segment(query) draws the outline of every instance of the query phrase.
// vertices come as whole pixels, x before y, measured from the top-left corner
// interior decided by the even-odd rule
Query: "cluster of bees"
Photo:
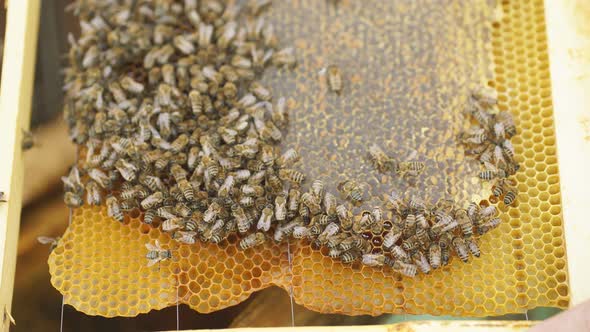
[[[493,181],[492,193],[495,197],[503,200],[505,205],[513,204],[518,194],[515,182],[509,178],[519,170],[520,166],[514,159],[514,148],[510,140],[516,133],[516,128],[512,116],[506,112],[500,112],[496,107],[498,102],[497,93],[493,88],[478,86],[473,90],[469,100],[467,112],[472,116],[476,123],[470,130],[461,134],[460,138],[466,147],[466,153],[473,156],[479,160],[484,168],[478,175],[483,181]]]
[[[123,4],[119,2],[75,1],[70,8],[80,18],[82,35],[77,40],[70,35],[69,67],[64,71],[68,101],[65,114],[72,140],[81,146],[81,159],[63,179],[66,204],[71,207],[106,204],[109,216],[120,222],[125,222],[125,214],[135,209],[143,212],[142,221],[169,233],[173,239],[188,245],[199,241],[219,243],[236,233],[240,235],[239,248],[246,250],[270,240],[281,242],[290,237],[309,241],[313,246],[326,248],[329,256],[348,264],[358,260],[368,266],[387,265],[406,276],[415,276],[418,270],[426,273],[447,263],[453,250],[465,262],[470,254],[480,256],[473,234],[483,234],[499,224],[494,207],[481,207],[473,203],[463,210],[444,202],[431,206],[414,198],[407,200],[394,193],[387,198],[388,220],[379,206],[354,217],[345,200],[355,205],[364,199],[363,188],[353,179],[338,184],[341,200],[325,190],[322,180],[314,180],[307,191],[303,189],[304,175],[294,167],[301,157],[295,149],[280,151],[278,147],[288,120],[286,98],[273,98],[271,91],[257,80],[267,67],[290,68],[296,64],[293,47],[280,48],[273,26],[261,15],[270,4],[270,0],[250,0],[244,6],[232,1],[208,0],[152,0]],[[377,168],[384,170],[394,170],[403,176],[421,174],[425,164],[415,161],[395,163],[376,144],[368,151]],[[170,251],[156,245],[147,244],[149,265],[173,257]],[[330,88],[337,93],[342,89],[341,77],[335,66],[328,69]],[[383,250],[379,251],[365,236],[366,231],[383,236]],[[483,156],[488,152],[480,147],[492,141],[491,137],[472,144]]]

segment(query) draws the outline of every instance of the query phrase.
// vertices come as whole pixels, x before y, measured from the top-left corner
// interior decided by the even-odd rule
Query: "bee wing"
[[[155,251],[159,250],[159,248],[155,246],[150,243],[146,243],[145,246],[149,251]],[[158,243],[156,239],[156,244]]]
[[[50,244],[57,241],[56,240],[56,239],[51,237],[43,236],[38,236],[37,239],[38,242],[42,244]]]
[[[418,154],[419,153],[415,150],[412,150],[408,156],[408,158],[406,160],[410,161],[416,159],[416,158]]]
[[[487,170],[493,171],[497,172],[498,170],[498,168],[494,165],[488,162],[484,162],[484,164]]]
[[[160,260],[158,259],[149,259],[147,265],[147,267],[150,267],[157,263]]]

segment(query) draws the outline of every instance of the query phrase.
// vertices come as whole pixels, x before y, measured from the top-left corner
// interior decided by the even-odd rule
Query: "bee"
[[[172,234],[172,238],[177,241],[184,244],[195,244],[196,242],[196,237],[197,233],[192,231],[177,231]]]
[[[285,236],[290,236],[293,232],[296,226],[302,226],[302,222],[299,218],[291,221],[285,224],[279,226],[275,231],[274,236],[274,240],[277,242],[281,242]]]
[[[443,266],[444,266],[448,265],[450,258],[450,249],[452,237],[450,233],[446,233],[442,235],[440,239],[439,244],[441,248],[441,262]]]
[[[231,210],[232,215],[235,219],[237,224],[238,232],[242,234],[246,233],[251,227],[252,223],[252,219],[247,216],[243,208],[239,206],[235,205],[232,205]]]
[[[407,236],[407,237],[404,241],[403,239],[401,247],[405,252],[409,253],[412,253],[419,249],[421,245],[416,235],[410,235],[412,236]]]
[[[325,210],[329,217],[330,216],[334,216],[337,214],[336,211],[337,201],[336,197],[332,194],[330,193],[326,193],[324,197],[324,206]]]
[[[188,95],[192,112],[194,113],[192,114],[198,115],[203,113],[203,104],[200,92],[196,90],[192,90]]]
[[[48,244],[50,245],[49,252],[51,253],[57,246],[61,238],[59,237],[54,237],[56,238],[44,236],[39,236],[38,235],[37,240],[40,244],[44,244],[44,245]]]
[[[334,235],[326,238],[326,247],[332,249],[330,248],[335,248],[344,240],[348,237],[349,237],[349,235],[345,233],[339,233]]]
[[[417,176],[421,174],[425,169],[425,163],[416,161],[404,161],[398,163],[397,172],[403,179],[406,175],[413,176]]]
[[[275,157],[274,148],[270,145],[266,145],[266,144],[262,146],[261,152],[260,159],[267,167],[271,167],[274,165],[275,161]]]
[[[470,202],[469,206],[468,204],[467,213],[468,215],[471,220],[478,220],[480,217],[480,206],[477,204],[473,202]]]
[[[189,142],[189,136],[185,134],[180,134],[171,144],[171,151],[175,153],[179,153],[181,151],[185,149]]]
[[[417,269],[416,265],[404,262],[405,261],[396,260],[393,264],[392,268],[396,271],[408,277],[415,277],[417,273]]]
[[[480,132],[469,135],[470,134],[463,134],[461,138],[464,144],[471,144],[478,145],[482,144],[488,140],[487,134],[483,130]]]
[[[488,170],[490,169],[483,171],[481,171],[478,175],[479,178],[485,181],[489,181],[493,180],[497,178],[503,178],[507,175],[506,174],[503,170],[497,170],[499,169],[493,170]]]
[[[442,250],[440,244],[436,242],[435,242],[430,245],[429,249],[429,253],[428,253],[430,265],[433,269],[438,269],[441,265]]]
[[[477,244],[473,238],[467,238],[466,242],[469,250],[474,257],[480,257],[480,250]]]
[[[473,88],[471,92],[471,96],[478,102],[485,106],[492,106],[497,104],[498,100],[498,94],[496,90],[490,87],[479,85]]]
[[[141,94],[144,90],[144,85],[136,81],[132,78],[128,76],[124,76],[119,82],[122,88],[127,91],[134,94]]]
[[[148,243],[145,245],[148,251],[146,255],[148,262],[147,267],[150,267],[155,264],[172,258],[172,254],[171,250],[166,250],[161,248],[158,240],[156,240],[154,245]]]
[[[236,138],[239,132],[235,130],[230,128],[220,127],[219,129],[218,127],[218,132],[225,143],[231,145],[235,143],[236,142]]]
[[[496,207],[493,205],[491,205],[480,209],[480,216],[483,218],[488,218],[493,216],[496,215],[497,211]]]
[[[328,257],[332,258],[336,258],[340,257],[343,253],[343,251],[337,248],[330,248],[329,252],[328,253]]]
[[[196,49],[194,44],[193,44],[191,40],[192,38],[186,35],[179,35],[173,38],[173,44],[178,50],[187,55],[190,55],[194,53]]]
[[[393,246],[392,246],[390,250],[394,258],[399,261],[409,261],[410,256],[408,254],[402,247],[395,245]]]
[[[312,182],[311,188],[311,192],[317,200],[321,203],[325,193],[325,186],[323,181],[318,179],[317,179]]]
[[[183,218],[177,217],[172,217],[174,218],[167,219],[163,222],[161,226],[163,231],[167,232],[171,232],[179,229],[183,227],[184,223],[184,222]]]
[[[293,47],[288,47],[283,49],[282,49],[274,53],[271,60],[274,65],[278,67],[293,67],[295,66],[297,61],[296,60]]]
[[[286,198],[283,196],[277,196],[275,199],[275,216],[276,220],[280,221],[284,221],[286,219],[287,213],[286,202],[287,204]]]
[[[297,213],[300,201],[301,192],[296,189],[291,189],[289,190],[288,199],[288,210],[287,215],[289,218],[293,218]]]
[[[301,197],[301,202],[308,208],[312,215],[315,215],[321,212],[321,207],[318,202],[315,196],[313,195],[308,192],[305,192]]]
[[[267,207],[263,209],[261,213],[260,218],[257,224],[257,229],[260,230],[267,232],[270,229],[272,220],[274,213],[272,209],[268,207]]]
[[[411,231],[415,230],[417,222],[416,216],[413,214],[408,214],[405,219],[404,222],[404,229],[413,230]]]
[[[330,222],[330,218],[327,215],[323,214],[319,214],[314,216],[313,216],[311,220],[310,225],[317,225],[322,226],[326,225]]]
[[[281,127],[284,127],[287,123],[287,109],[286,100],[284,97],[280,97],[277,102],[276,106],[273,110],[271,117],[272,121],[277,125]],[[294,162],[298,159],[297,156],[298,158],[297,152],[295,152],[295,154],[288,158],[297,157],[292,161]],[[286,152],[290,150],[296,151],[291,148],[292,149],[287,150]],[[293,152],[288,152],[291,153]]]
[[[228,175],[225,179],[223,183],[220,187],[218,191],[218,196],[221,197],[228,197],[233,189],[235,184],[235,179],[232,175]]]
[[[488,127],[490,120],[491,122],[491,117],[489,113],[483,109],[481,105],[479,103],[475,102],[471,102],[470,104],[470,108],[469,113],[476,119],[479,124],[485,127]]]
[[[492,189],[492,193],[495,197],[499,197],[503,195],[506,191],[507,188],[506,187],[504,179],[499,179],[494,185]]]
[[[398,192],[392,190],[391,194],[386,196],[386,207],[387,209],[396,211],[399,214],[405,208],[405,204],[401,196]]]
[[[157,207],[163,202],[165,197],[163,193],[161,192],[156,192],[142,200],[140,204],[143,209],[146,210]]]
[[[25,151],[31,149],[34,145],[35,147],[35,138],[32,132],[28,131],[22,130],[23,134],[21,145],[22,150]]]
[[[463,262],[467,262],[468,260],[468,250],[465,242],[463,238],[459,237],[454,237],[451,241],[454,250],[458,256]]]
[[[376,220],[370,212],[366,211],[362,212],[361,217],[357,224],[358,228],[356,233],[360,233],[361,231],[369,229],[376,221]],[[355,226],[353,223],[353,230],[355,230]]]
[[[385,235],[383,239],[383,246],[385,249],[389,249],[393,247],[398,241],[402,236],[402,232],[400,228],[394,225],[391,230],[387,233]]]
[[[381,254],[363,254],[361,260],[362,264],[368,266],[383,266],[388,258],[385,255]]]
[[[499,218],[494,218],[480,225],[479,226],[477,230],[479,235],[482,235],[497,227],[498,227],[501,222],[501,219]]]
[[[192,209],[184,203],[178,202],[175,206],[174,210],[176,214],[177,214],[182,217],[186,218],[191,216],[192,214]]]
[[[266,240],[266,236],[261,232],[257,232],[249,235],[243,238],[239,243],[239,245],[240,249],[244,250],[263,244]]]
[[[98,184],[93,181],[88,181],[86,185],[86,200],[87,204],[92,205],[101,205],[102,203],[102,197]]]
[[[224,220],[220,219],[217,219],[213,224],[212,222],[211,226],[206,228],[202,233],[204,239],[208,241],[212,240],[214,236],[219,234],[223,231],[225,224]]]
[[[327,76],[327,80],[330,90],[335,93],[340,94],[342,90],[342,76],[340,68],[334,65],[331,65],[326,68]]]
[[[71,192],[66,192],[64,196],[64,201],[66,205],[70,208],[75,208],[79,207],[83,205],[83,200],[80,196],[75,193]]]
[[[362,201],[364,196],[364,192],[362,188],[356,181],[352,180],[347,180],[338,184],[337,188],[346,198],[351,200],[356,203]]]
[[[493,126],[493,131],[496,138],[497,139],[501,139],[503,140],[505,138],[506,134],[504,123],[500,122],[496,122]]]
[[[115,163],[115,167],[126,181],[133,182],[136,178],[136,173],[138,172],[138,168],[133,164],[129,162],[124,159],[120,159]]]
[[[502,142],[501,148],[503,152],[508,158],[510,161],[514,160],[514,157],[515,153],[514,148],[510,140],[507,139]]]
[[[217,202],[212,202],[204,213],[203,217],[203,221],[208,224],[213,222],[221,212],[222,208]]]
[[[123,211],[129,211],[135,209],[137,206],[137,202],[134,200],[122,200],[120,204],[120,209]]]
[[[268,89],[258,82],[253,82],[250,86],[250,91],[259,99],[264,101],[268,101],[272,98],[272,94],[271,93]]]
[[[504,204],[508,206],[508,205],[512,205],[514,201],[515,201],[517,196],[517,192],[515,188],[514,187],[510,187],[512,188],[509,188],[505,195],[503,199]]]
[[[417,215],[416,213],[416,218],[417,224],[421,227],[425,229],[429,228],[429,223],[423,213],[418,213]]]
[[[265,191],[263,187],[258,185],[255,185],[245,184],[240,187],[240,191],[245,195],[247,196],[251,196],[260,197],[264,195]]]
[[[509,139],[510,138],[517,134],[516,133],[516,128],[513,117],[507,112],[502,112],[498,114],[498,116],[497,121],[503,125],[505,133]]]
[[[250,179],[250,178],[252,174],[250,170],[246,169],[238,169],[231,174],[235,179],[236,182],[244,182]]]
[[[277,167],[278,165],[280,168],[284,168],[289,166],[297,162],[300,158],[300,154],[295,149],[291,148],[287,150],[276,160]]]
[[[455,216],[457,219],[458,225],[464,237],[469,237],[473,235],[473,223],[469,217],[466,210],[462,209],[460,209],[456,212]]]
[[[436,235],[438,235],[446,233],[451,231],[458,227],[459,227],[459,225],[457,221],[451,218],[447,220],[441,221],[435,224],[431,227],[431,232]]]
[[[296,184],[300,184],[304,181],[305,177],[302,173],[296,170],[292,169],[280,169],[278,175],[279,173],[279,178],[283,180],[287,180],[292,182]]]
[[[340,230],[340,229],[339,225],[333,222],[327,224],[323,231],[321,233],[318,237],[318,240],[321,244],[325,244],[329,238],[337,234]]]
[[[343,240],[338,244],[338,248],[342,250],[343,251],[348,251],[352,249],[356,249],[364,251],[366,251],[367,243],[361,237],[357,236],[351,236]]]
[[[156,209],[156,215],[161,218],[166,219],[176,218],[177,217],[173,206],[163,206]]]
[[[357,260],[361,255],[361,252],[357,250],[351,250],[344,252],[340,257],[342,263],[348,264],[353,262]]]
[[[309,228],[304,226],[296,226],[295,228],[294,226],[293,232],[292,234],[294,238],[298,239],[302,239],[307,238],[311,235],[311,232]]]
[[[104,189],[110,189],[111,185],[111,181],[107,174],[105,174],[102,170],[95,168],[93,168],[88,171],[88,176],[94,181],[98,184]]]
[[[255,202],[254,198],[249,196],[242,196],[244,197],[240,197],[239,201],[238,201],[240,205],[246,208],[253,207],[255,203]]]
[[[418,251],[412,255],[412,261],[413,259],[415,265],[419,268],[422,273],[427,274],[431,271],[431,267],[425,255],[420,251]]]
[[[347,206],[342,205],[338,205],[336,208],[336,212],[341,225],[342,229],[346,230],[350,230],[352,226],[353,222],[352,221],[352,214],[348,208],[345,207]]]
[[[381,172],[385,172],[389,171],[393,168],[394,164],[394,160],[384,152],[381,147],[376,144],[374,144],[369,147],[369,155],[370,159],[376,168]]]
[[[109,196],[106,198],[107,212],[108,216],[120,222],[123,222],[124,218],[123,214],[120,207],[118,200],[113,196]]]
[[[308,207],[302,202],[301,202],[299,206],[298,212],[305,224],[309,224],[309,223],[311,219],[311,213]]]
[[[142,222],[149,225],[153,223],[153,220],[156,215],[155,211],[153,210],[146,210],[148,211],[145,211],[142,221],[144,221]]]
[[[427,230],[429,229],[425,228],[424,228],[419,225],[417,225],[415,235],[418,240],[418,242],[425,246],[427,246],[431,241],[430,235],[429,234]]]

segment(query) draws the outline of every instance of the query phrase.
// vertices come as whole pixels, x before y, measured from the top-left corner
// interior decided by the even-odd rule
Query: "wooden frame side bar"
[[[559,161],[562,203],[569,284],[570,305],[575,305],[590,298],[590,224],[590,148],[590,23],[587,16],[590,11],[590,3],[586,0],[545,0],[545,10],[549,50],[557,150]]]
[[[7,196],[8,202],[0,202],[0,330],[5,331],[9,329],[11,318],[10,314],[15,274],[17,241],[19,228],[22,198],[23,170],[23,153],[21,147],[23,131],[29,129],[33,90],[36,52],[39,18],[40,0],[19,0],[10,2],[7,9],[6,30],[2,74],[0,92],[0,190]]]

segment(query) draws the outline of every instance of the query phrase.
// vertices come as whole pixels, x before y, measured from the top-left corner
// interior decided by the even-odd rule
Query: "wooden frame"
[[[571,306],[590,298],[590,285],[586,282],[590,277],[590,269],[585,265],[590,259],[590,224],[585,220],[590,214],[590,165],[590,86],[590,26],[586,19],[590,12],[590,4],[585,0],[546,0],[545,8],[551,68],[555,126],[561,174],[562,201],[568,262]],[[23,130],[29,128],[40,5],[40,0],[13,0],[8,8],[2,79],[3,84],[0,89],[0,190],[7,194],[9,201],[0,203],[0,311],[0,328],[5,332],[9,327],[16,258],[16,248],[22,199],[23,167],[20,143]],[[338,330],[389,331],[481,331],[485,330],[502,331],[515,331],[529,329],[531,322],[487,321],[472,321],[396,323],[392,325],[337,328]],[[320,329],[328,332],[336,328],[326,327]]]
[[[2,76],[0,91],[0,191],[5,192],[8,202],[0,202],[0,270],[1,274],[0,285],[0,328],[3,332],[8,330],[12,318],[10,314],[15,274],[17,241],[19,230],[22,197],[23,175],[23,153],[21,147],[23,130],[29,130],[33,88],[40,4],[40,0],[16,0],[11,2],[7,9],[7,17]]]
[[[590,224],[587,219],[590,214],[590,140],[590,24],[590,2],[583,0],[546,0],[545,9],[549,50],[554,112],[554,122],[557,140],[564,225],[570,292],[570,305],[575,305],[590,298],[590,268],[587,264],[590,260]]]

